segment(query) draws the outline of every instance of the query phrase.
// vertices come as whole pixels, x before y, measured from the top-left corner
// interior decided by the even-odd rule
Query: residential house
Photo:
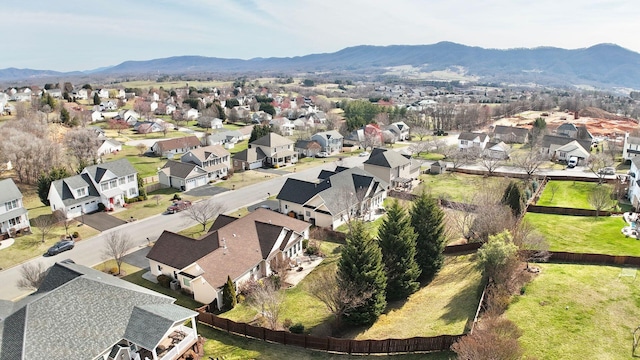
[[[206,171],[196,164],[192,163],[182,162],[172,160],[168,160],[162,168],[158,172],[159,183],[163,186],[175,188],[182,191],[188,191],[194,188],[202,186],[207,184],[209,180]]]
[[[630,136],[630,133],[625,133],[623,147],[623,154],[622,156],[625,161],[631,160],[632,159],[640,154],[640,137]]]
[[[418,178],[420,170],[420,163],[413,164],[410,155],[403,155],[395,151],[381,148],[374,148],[368,158],[363,164],[364,170],[394,187],[400,187],[411,188],[413,180]]]
[[[187,110],[185,114],[185,118],[189,120],[194,120],[198,118],[199,117],[199,113],[197,109],[190,108],[192,109]]]
[[[571,139],[573,140],[568,143],[557,148],[553,153],[552,157],[559,161],[568,161],[572,157],[576,157],[578,160],[578,165],[582,164],[588,159],[590,155],[589,151],[582,147],[580,143],[576,140]]]
[[[16,302],[0,299],[0,360],[69,359],[126,360],[176,360],[186,353],[191,354],[198,339],[196,312],[174,304],[175,299],[93,269],[66,260],[54,264],[48,271],[38,291]]]
[[[163,124],[157,122],[151,121],[137,121],[133,126],[133,130],[140,134],[147,134],[152,133],[163,132],[165,129]]]
[[[57,99],[61,99],[63,97],[62,90],[60,89],[48,89],[50,90],[45,90],[47,94],[48,94],[53,98]]]
[[[99,105],[99,110],[102,111],[113,111],[117,109],[117,104],[116,102],[112,100],[107,100],[109,101],[102,101]]]
[[[100,121],[104,120],[104,116],[103,116],[102,112],[96,110],[91,112],[91,118],[92,122]]]
[[[316,226],[335,229],[352,218],[363,217],[376,211],[382,204],[387,195],[388,184],[375,176],[359,168],[348,168],[337,167],[335,171],[322,171],[318,181],[308,181],[291,178],[287,178],[283,187],[276,197],[279,202],[279,212],[307,221]]]
[[[260,124],[263,122],[268,122],[272,120],[273,116],[272,115],[261,110],[254,112],[251,116],[251,122],[255,124]],[[243,117],[246,115],[241,115],[239,110],[238,109],[238,114],[240,118],[245,118]],[[247,112],[246,116],[248,116]]]
[[[282,117],[278,117],[270,121],[270,126],[274,129],[279,131],[282,135],[287,136],[293,136],[294,134],[295,126],[292,121],[286,118]]]
[[[223,127],[223,122],[221,119],[208,116],[202,116],[197,119],[198,124],[200,127],[214,129],[222,129]]]
[[[525,128],[509,126],[500,125],[496,125],[494,129],[493,135],[494,139],[502,141],[506,143],[514,143],[523,144],[528,142],[529,136],[529,130]]]
[[[297,163],[298,159],[298,155],[294,148],[294,142],[280,135],[274,133],[270,133],[250,143],[247,149],[237,153],[232,158],[234,161],[234,170],[245,170],[254,169],[263,166],[268,166],[277,167]]]
[[[583,150],[577,150],[578,154],[589,154],[591,149],[591,140],[584,139],[575,139],[564,136],[544,135],[541,141],[540,150],[541,153],[555,159],[563,158],[561,159],[567,158],[567,150],[574,152],[575,146],[571,146],[558,152],[559,148],[575,141]],[[564,154],[560,154],[560,152],[564,152]]]
[[[117,117],[113,118],[115,119],[124,121],[131,126],[135,125],[140,117],[138,113],[133,110],[129,109],[130,110],[119,110]]]
[[[19,232],[27,231],[31,231],[28,215],[28,211],[24,207],[22,194],[11,178],[0,180],[0,238],[5,235],[12,236]]]
[[[30,101],[32,96],[31,92],[29,89],[25,89],[25,90],[29,90],[28,92],[26,91],[18,92],[14,94],[11,96],[11,100],[18,102]]]
[[[59,210],[65,214],[67,219],[80,216],[84,213],[90,213],[99,210],[99,204],[103,204],[106,209],[113,209],[117,206],[123,206],[126,198],[133,198],[139,195],[138,189],[137,172],[126,158],[114,161],[95,165],[84,168],[80,174],[52,182],[47,197],[50,202],[50,207],[52,212]]]
[[[209,181],[219,179],[227,175],[230,164],[230,154],[223,146],[217,145],[210,145],[208,146],[202,147],[191,150],[181,156],[180,160],[184,162],[197,164],[199,166],[207,172],[207,177]]]
[[[88,98],[88,93],[87,89],[81,88],[80,89],[74,90],[71,95],[71,96],[77,100],[87,100]]]
[[[629,173],[629,184],[628,191],[627,195],[629,200],[637,212],[640,208],[640,157],[633,157],[630,162],[631,162]]]
[[[488,142],[483,153],[486,157],[497,159],[508,159],[511,148],[502,141],[497,142]]]
[[[294,150],[302,156],[307,157],[315,157],[318,153],[322,151],[322,147],[317,141],[313,140],[297,140],[294,146]]]
[[[185,153],[189,151],[197,148],[201,146],[201,141],[195,136],[186,136],[188,137],[175,138],[164,140],[158,141],[152,145],[151,149],[153,153],[157,156],[163,156],[169,158],[176,154],[181,153]]]
[[[343,144],[351,145],[355,146],[359,146],[364,149],[377,147],[383,145],[384,141],[383,132],[378,125],[374,124],[368,124],[363,127],[359,129],[354,130],[343,139]]]
[[[193,294],[195,300],[207,304],[214,308],[222,307],[222,289],[229,276],[237,288],[241,283],[250,279],[256,280],[272,275],[275,270],[295,266],[295,258],[303,254],[302,241],[308,239],[310,224],[268,209],[259,208],[242,218],[236,218],[221,214],[213,224],[208,233],[199,239],[195,239],[167,231],[162,233],[147,256],[151,273],[155,276],[163,274],[171,277],[177,281],[182,290]]]
[[[157,101],[153,101],[149,103],[149,107],[150,111],[156,113],[154,112],[158,109],[158,105],[159,106]]]
[[[320,132],[315,134],[311,136],[311,140],[315,140],[321,145],[322,151],[326,152],[330,154],[342,152],[343,145],[343,141],[344,137],[336,130],[329,130],[331,131]]]
[[[170,115],[175,111],[177,110],[176,106],[172,104],[167,104],[165,108],[165,113],[166,115]]]
[[[393,134],[394,141],[401,141],[410,140],[410,128],[407,124],[402,121],[392,123],[385,128],[389,131]]]
[[[556,133],[561,136],[565,136],[570,138],[574,138],[574,139],[578,137],[578,129],[574,124],[570,123],[563,123],[556,129]]]
[[[101,143],[97,151],[97,156],[100,157],[104,155],[116,153],[122,150],[122,143],[116,140],[108,138],[103,138],[99,140]]]
[[[489,140],[489,136],[484,133],[463,132],[458,135],[458,146],[459,150],[464,151],[476,151],[480,153],[484,150]]]

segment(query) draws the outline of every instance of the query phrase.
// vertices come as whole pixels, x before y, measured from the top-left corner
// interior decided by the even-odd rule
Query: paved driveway
[[[128,264],[134,266],[144,269],[149,267],[149,261],[146,257],[151,249],[151,246],[142,245],[139,249],[132,252],[128,254],[123,257],[123,262]]]
[[[121,225],[126,224],[126,221],[119,219],[108,214],[104,212],[98,212],[91,214],[87,214],[82,217],[78,217],[74,219],[87,225],[101,232]]]
[[[221,187],[216,187],[209,184],[202,186],[190,190],[184,193],[184,194],[192,196],[201,197],[208,197],[216,195],[226,191],[228,191],[229,190]]]

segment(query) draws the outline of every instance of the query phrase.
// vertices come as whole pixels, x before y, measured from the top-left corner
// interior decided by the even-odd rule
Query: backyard
[[[413,191],[415,195],[424,189],[428,193],[437,198],[442,198],[453,201],[469,201],[474,193],[482,189],[485,189],[499,184],[505,182],[505,179],[501,177],[486,177],[453,172],[448,172],[443,174],[435,175],[428,174],[424,175],[420,175],[421,184]]]
[[[536,205],[545,206],[550,206],[585,209],[595,209],[589,202],[589,197],[592,191],[599,186],[609,187],[611,190],[612,186],[605,184],[599,185],[594,182],[568,181],[562,181],[552,180],[547,183]],[[612,201],[612,206],[616,203]]]
[[[623,268],[607,266],[561,264],[538,264],[542,272],[525,289],[525,294],[515,298],[506,313],[507,318],[515,322],[523,332],[520,342],[528,356],[540,359],[620,359],[629,358],[633,339],[632,332],[639,325],[640,311],[640,292],[638,280],[631,276],[621,276]],[[636,269],[632,269],[628,274],[635,274]]]
[[[614,255],[623,255],[640,256],[640,241],[632,237],[625,237],[620,230],[627,225],[621,216],[601,217],[589,217],[527,213],[524,219],[529,222],[546,237],[550,245],[550,250],[583,253],[590,253]]]

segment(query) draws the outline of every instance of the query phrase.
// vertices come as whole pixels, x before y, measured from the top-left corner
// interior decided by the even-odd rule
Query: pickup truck
[[[181,200],[179,201],[175,201],[172,205],[167,208],[167,213],[172,214],[179,212],[188,208],[192,205],[190,201],[186,200]]]

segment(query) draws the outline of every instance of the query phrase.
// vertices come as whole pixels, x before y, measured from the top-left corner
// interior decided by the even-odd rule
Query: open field
[[[595,209],[589,202],[589,197],[592,191],[599,186],[604,186],[612,189],[611,185],[605,184],[599,185],[593,182],[565,181],[552,180],[548,182],[543,191],[537,204],[541,206],[551,206],[586,209]],[[614,200],[611,205],[615,205]]]
[[[157,169],[162,167],[167,161],[167,159],[162,157],[156,157],[140,155],[138,149],[132,146],[123,145],[122,150],[116,154],[108,154],[103,157],[103,161],[108,162],[126,158],[138,172],[138,176],[143,178],[153,176],[157,176]]]
[[[442,198],[454,201],[469,201],[470,197],[476,192],[499,184],[505,182],[504,178],[498,177],[485,177],[452,172],[443,173],[445,174],[433,175],[427,174],[418,176],[422,182],[412,193],[417,194],[424,189],[428,193],[437,198]]]
[[[520,342],[525,350],[525,354],[540,359],[621,359],[630,358],[633,337],[631,332],[639,325],[640,311],[640,282],[630,277],[619,277],[622,271],[620,267],[565,264],[538,264],[542,271],[532,282],[527,285],[525,295],[517,296],[506,312],[506,317],[515,322],[523,332]]]
[[[118,86],[130,88],[141,88],[145,89],[152,88],[159,88],[161,87],[167,90],[174,88],[182,88],[187,86],[192,87],[200,88],[205,87],[217,87],[230,86],[234,83],[231,81],[170,81],[162,82],[139,80],[141,81],[134,81],[124,82],[113,84],[114,87],[118,87]]]
[[[527,213],[524,218],[546,237],[552,251],[563,251],[581,253],[590,253],[614,255],[623,255],[640,256],[640,240],[631,237],[627,238],[621,233],[621,229],[628,224],[620,216],[608,217],[588,217]]]

